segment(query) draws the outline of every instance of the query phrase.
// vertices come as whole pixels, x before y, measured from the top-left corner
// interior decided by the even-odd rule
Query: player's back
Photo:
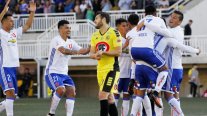
[[[136,38],[135,36],[134,40],[132,44],[132,47],[150,48],[153,49],[154,45],[154,40],[155,32],[151,31],[150,29],[145,26],[143,26],[137,33]],[[148,21],[146,22],[151,23],[159,26],[162,27],[164,26],[164,22],[161,18],[150,15],[147,16],[141,20],[140,20],[139,24],[140,23],[143,21]]]

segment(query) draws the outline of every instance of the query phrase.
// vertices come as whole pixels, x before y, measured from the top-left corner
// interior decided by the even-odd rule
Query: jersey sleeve
[[[95,38],[94,33],[91,37],[91,38],[90,42],[91,46],[96,46],[95,43]]]
[[[79,51],[82,47],[77,44],[74,40],[72,40],[73,42],[73,46],[72,50],[76,50]]]
[[[60,47],[64,47],[64,43],[63,42],[56,38],[54,38],[51,43],[52,47],[56,49],[58,49]]]
[[[152,31],[159,34],[164,36],[167,37],[172,37],[173,35],[168,29],[160,25],[152,23],[149,22],[151,21],[145,20],[144,21],[144,25]]]
[[[122,38],[120,34],[117,30],[116,31],[115,29],[113,34],[111,34],[113,42],[113,46],[116,47],[122,47]]]
[[[194,53],[198,53],[199,51],[199,50],[194,48],[190,46],[185,45],[181,43],[176,40],[171,38],[167,38],[169,42],[168,41],[168,45],[174,48],[177,48],[185,52]]]
[[[18,27],[16,30],[17,34],[17,39],[20,39],[23,33],[23,28],[22,27]]]

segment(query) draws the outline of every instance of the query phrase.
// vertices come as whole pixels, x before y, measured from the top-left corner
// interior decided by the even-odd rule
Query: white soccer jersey
[[[122,53],[119,58],[120,73],[120,77],[118,78],[130,78],[131,63],[131,58],[129,54],[129,49],[127,46],[126,48],[122,50]],[[122,37],[122,45],[124,45],[126,41],[126,39]]]
[[[155,49],[159,52],[164,55],[167,60],[169,66],[174,69],[182,69],[182,53],[183,51],[193,53],[198,53],[199,51],[200,50],[190,47],[192,46],[187,46],[183,44],[184,35],[183,30],[180,26],[178,26],[174,28],[170,28],[169,30],[172,34],[174,38],[163,38],[165,37],[158,35],[159,36],[155,36]]]
[[[3,67],[19,67],[19,56],[18,52],[17,39],[18,39],[22,36],[23,30],[22,32],[22,27],[19,27],[19,28],[11,30],[9,33],[2,29],[0,29],[0,45],[1,43],[0,50],[0,65]]]
[[[51,74],[49,73],[54,73],[63,74],[67,75],[68,71],[68,60],[70,59],[70,55],[65,55],[61,53],[58,49],[59,47],[63,47],[67,49],[73,50],[77,50],[77,51],[81,49],[81,48],[74,40],[70,39],[67,39],[65,42],[61,37],[61,36],[57,35],[59,36],[54,37],[51,42],[50,45],[50,52],[46,68],[46,75]]]
[[[138,33],[136,37],[134,39],[132,43],[132,47],[148,48],[149,48],[153,49],[154,47],[154,40],[155,32],[149,29],[147,26],[148,22],[150,24],[154,24],[160,27],[165,28],[166,28],[164,21],[161,18],[150,15],[147,16],[141,20],[140,19],[139,23],[143,21],[145,22],[144,24],[146,25],[144,26],[140,29],[141,30],[136,33]]]

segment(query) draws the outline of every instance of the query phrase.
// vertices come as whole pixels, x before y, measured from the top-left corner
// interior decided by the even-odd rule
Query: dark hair
[[[174,13],[179,15],[179,20],[182,21],[183,21],[184,16],[182,12],[176,10],[175,12],[174,10]]]
[[[99,15],[102,17],[100,18],[105,18],[106,20],[106,22],[108,25],[110,21],[110,17],[108,13],[102,12],[97,12],[96,16]]]
[[[156,13],[156,8],[154,6],[150,5],[146,7],[145,8],[145,14],[148,15],[154,15],[152,14]]]
[[[115,22],[116,27],[117,26],[124,22],[128,23],[127,22],[127,20],[122,18],[117,19]]]
[[[8,13],[4,15],[1,21],[2,22],[6,19],[8,19],[6,18],[12,16],[12,14]]]
[[[58,22],[58,29],[65,24],[69,24],[69,21],[65,20],[62,20]]]
[[[128,18],[128,22],[132,25],[137,25],[137,24],[139,21],[139,16],[136,14],[131,14]]]
[[[192,23],[194,21],[191,19],[188,21]]]

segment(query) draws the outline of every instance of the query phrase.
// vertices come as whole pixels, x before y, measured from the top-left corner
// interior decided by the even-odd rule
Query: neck
[[[108,24],[104,25],[98,30],[102,33],[100,34],[103,34],[108,30],[109,26]]]
[[[69,38],[68,37],[62,34],[60,34],[61,38],[65,41]]]
[[[10,29],[6,28],[7,27],[2,26],[2,29],[7,32],[10,32]]]

